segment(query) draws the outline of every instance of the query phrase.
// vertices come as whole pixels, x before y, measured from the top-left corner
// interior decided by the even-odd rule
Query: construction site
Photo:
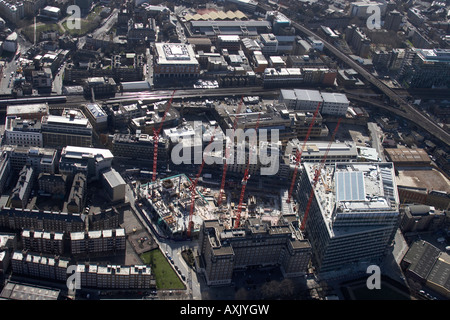
[[[197,237],[204,221],[215,220],[226,230],[242,228],[248,219],[256,219],[269,226],[279,225],[281,216],[285,214],[297,215],[297,206],[292,197],[293,190],[298,180],[297,171],[301,169],[301,155],[312,132],[320,107],[319,102],[308,126],[308,130],[303,139],[303,146],[297,149],[292,164],[293,174],[289,175],[290,179],[282,181],[285,187],[272,189],[263,187],[261,176],[254,177],[255,167],[251,160],[255,152],[259,152],[261,147],[259,139],[238,141],[236,145],[244,144],[246,153],[239,165],[239,171],[234,163],[229,165],[228,160],[233,157],[236,152],[235,148],[225,148],[222,165],[213,170],[216,174],[202,174],[206,162],[203,156],[202,163],[198,166],[196,174],[183,173],[163,178],[157,178],[158,148],[154,148],[152,180],[136,187],[137,198],[141,200],[139,206],[164,232],[168,238],[183,239]],[[226,122],[219,123],[223,130],[230,130],[234,133],[239,129],[247,127],[248,117],[252,117],[250,128],[256,131],[266,126],[267,110],[261,110],[253,108],[244,104],[245,99],[243,97],[238,104],[234,106],[233,115],[227,112],[228,116],[221,117]],[[154,129],[154,140],[156,144],[165,119],[165,113],[159,127]],[[322,166],[325,162],[333,140],[333,136],[323,153]],[[171,108],[172,98],[166,104],[166,112]],[[215,129],[211,136],[210,145],[214,140]],[[237,139],[237,135],[233,135],[231,139]],[[335,129],[334,135],[339,126],[339,122]],[[274,125],[272,120],[269,126]]]

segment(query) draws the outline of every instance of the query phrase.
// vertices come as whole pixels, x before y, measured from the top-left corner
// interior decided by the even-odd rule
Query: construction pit
[[[140,185],[137,191],[140,209],[152,219],[168,238],[184,238],[188,235],[196,236],[205,220],[219,220],[229,230],[237,227],[236,222],[241,190],[240,188],[230,188],[221,193],[219,188],[197,185],[193,194],[192,189],[193,181],[184,174],[180,174]],[[286,211],[285,206],[289,206],[288,211],[293,212],[291,205],[286,203],[287,191],[283,190],[278,194],[247,191],[244,197],[239,215],[240,226],[248,218],[259,218],[273,225],[277,224],[282,212]],[[223,201],[218,201],[221,194]],[[191,215],[191,205],[193,206]]]

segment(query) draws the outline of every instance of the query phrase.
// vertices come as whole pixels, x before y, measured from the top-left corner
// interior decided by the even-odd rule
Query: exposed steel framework
[[[247,164],[242,182],[242,186],[240,196],[239,202],[237,210],[236,215],[235,225],[234,228],[239,228],[240,224],[240,219],[242,210],[242,206],[247,182],[250,176],[249,173],[249,169],[251,157],[251,152],[253,149],[254,145],[250,146],[249,144],[249,154]],[[259,122],[261,113],[259,113],[258,116],[255,128],[256,133],[257,133],[259,126]],[[258,138],[256,138],[256,143],[258,140]]]

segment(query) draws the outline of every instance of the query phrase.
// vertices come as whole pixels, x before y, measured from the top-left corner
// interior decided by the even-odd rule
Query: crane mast
[[[308,129],[307,133],[305,138],[301,149],[297,150],[296,155],[295,161],[296,161],[295,167],[290,187],[287,200],[285,202],[290,203],[291,198],[298,170],[299,165],[300,167],[301,160],[301,156],[304,149],[308,140],[317,115],[320,108],[321,103],[319,102],[317,107],[313,115],[313,117]]]
[[[170,99],[167,104],[164,114],[158,129],[156,131],[155,127],[153,128],[154,136],[153,134],[154,144],[153,164],[152,181],[153,183],[156,179],[157,172],[157,168],[158,147],[159,136],[163,126],[168,110],[169,110],[172,103],[175,92],[175,90],[174,90]]]
[[[249,173],[249,169],[251,156],[250,152],[252,151],[253,146],[249,147],[249,156],[244,174],[243,180],[242,181],[242,185],[239,202],[236,214],[235,226],[233,227],[238,228],[240,225],[240,220],[242,208],[243,201],[247,182],[250,176]],[[255,128],[255,129],[256,134],[259,126],[260,114],[260,113],[258,115],[257,122]],[[258,138],[255,140],[258,141]]]
[[[315,170],[315,173],[310,194],[309,197],[305,211],[301,224],[300,229],[303,232],[305,228],[308,215],[312,202],[314,196],[314,192],[322,170],[323,170],[331,145],[335,139],[335,136],[340,124],[341,120],[339,117],[336,127],[333,132],[332,137],[328,145],[324,155],[320,163],[319,168]]]
[[[202,162],[199,168],[199,170],[196,176],[194,181],[192,183],[190,188],[191,190],[191,201],[190,206],[189,219],[187,233],[187,237],[191,237],[192,223],[192,218],[194,209],[195,201],[196,187],[198,182],[199,176],[200,178],[205,163],[204,156],[202,158]],[[209,143],[208,146],[211,145],[214,139],[216,130],[217,130],[217,127],[215,127],[214,132],[212,135]]]
[[[221,204],[225,186],[227,169],[227,163],[229,155],[229,150],[227,147],[225,151],[226,153],[225,160],[223,164],[223,170],[221,184],[219,192],[218,205],[220,206]],[[234,134],[236,129],[237,123],[237,115],[240,114],[241,109],[243,104],[243,96],[238,106],[238,109],[236,113],[234,118],[232,130],[233,130],[233,134],[232,138],[234,139]]]

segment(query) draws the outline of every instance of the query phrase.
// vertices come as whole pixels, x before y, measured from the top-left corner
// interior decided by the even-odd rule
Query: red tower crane
[[[230,152],[228,148],[226,148],[225,153],[226,154],[224,163],[223,164],[223,171],[221,185],[219,193],[218,204],[220,206],[222,202],[222,199],[224,191],[226,178],[227,168],[227,163],[229,155]],[[237,124],[237,115],[240,114],[241,109],[243,104],[243,98],[242,96],[240,103],[239,103],[237,111],[234,118],[232,130],[233,130],[233,134],[232,138],[234,139],[234,134]]]
[[[249,170],[251,155],[250,151],[251,152],[254,145],[250,146],[249,147],[249,155],[246,168],[244,173],[244,177],[242,181],[242,185],[240,197],[236,215],[235,225],[234,228],[238,228],[240,224],[240,218],[242,209],[242,205],[246,188],[247,182],[250,176],[249,174]],[[255,128],[256,134],[259,126],[260,114],[259,112]],[[258,141],[258,138],[255,140]]]
[[[324,155],[319,165],[319,168],[315,170],[315,173],[310,194],[305,211],[301,224],[300,229],[302,231],[304,230],[306,226],[306,222],[308,215],[312,202],[312,200],[314,196],[314,192],[322,170],[325,165],[326,160],[331,146],[335,138],[336,133],[339,127],[341,120],[341,118],[339,118],[337,124],[336,128],[335,128],[331,139],[328,145]]]
[[[297,150],[295,160],[296,162],[294,171],[293,176],[288,194],[288,197],[286,201],[288,203],[290,203],[290,201],[295,183],[296,178],[298,170],[299,165],[300,167],[301,160],[301,156],[304,149],[308,140],[317,115],[320,108],[321,103],[319,102],[317,107],[313,115],[313,116],[312,120],[310,124],[306,135],[301,149]]]
[[[158,147],[159,136],[163,126],[167,113],[170,108],[175,92],[175,90],[174,90],[170,99],[167,104],[163,117],[161,121],[158,129],[156,130],[154,126],[153,131],[154,148],[153,163],[153,168],[152,179],[153,183],[156,179],[157,172],[157,168]]]
[[[204,156],[202,158],[202,162],[199,169],[194,181],[192,183],[190,188],[191,190],[191,200],[189,216],[188,228],[187,233],[187,237],[191,237],[192,223],[192,217],[194,209],[195,200],[196,188],[198,182],[199,176],[200,178],[205,163]],[[215,134],[217,127],[215,127],[214,132],[212,135],[209,143],[208,146],[213,142],[215,135]]]

